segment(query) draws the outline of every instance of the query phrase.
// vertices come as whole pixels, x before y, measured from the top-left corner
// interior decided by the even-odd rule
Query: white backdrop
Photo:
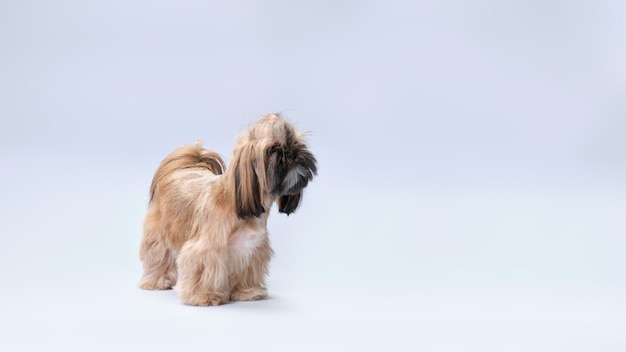
[[[0,346],[7,350],[120,350],[213,349],[455,351],[621,351],[626,350],[626,230],[626,99],[626,6],[623,2],[517,1],[231,1],[32,1],[0,2],[0,222],[3,228],[0,249]],[[306,191],[303,207],[289,218],[274,211],[269,224],[276,256],[272,264],[268,300],[204,308],[183,306],[173,291],[145,292],[136,287],[142,270],[137,255],[149,183],[161,159],[176,147],[199,139],[228,159],[237,133],[262,115],[280,110],[302,130],[310,131],[310,146],[319,161],[319,176]]]

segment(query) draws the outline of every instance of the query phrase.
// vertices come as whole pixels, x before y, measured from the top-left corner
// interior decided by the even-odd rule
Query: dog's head
[[[288,215],[294,212],[301,202],[303,190],[317,173],[316,159],[308,149],[301,134],[296,131],[293,126],[277,114],[270,114],[261,119],[246,133],[241,137],[233,155],[234,183],[235,205],[238,217],[242,218],[257,217],[266,211],[265,199],[269,196],[277,199],[279,211]]]

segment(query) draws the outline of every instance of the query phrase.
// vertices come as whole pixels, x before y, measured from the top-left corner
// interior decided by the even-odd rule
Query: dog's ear
[[[301,201],[302,197],[302,191],[292,195],[283,195],[278,198],[278,206],[279,212],[284,213],[288,215],[295,212],[299,205]]]
[[[235,156],[234,164],[235,172],[235,180],[234,184],[235,204],[236,212],[239,218],[244,219],[252,217],[257,217],[264,213],[265,209],[262,202],[261,193],[261,188],[258,176],[255,167],[255,157],[251,148],[243,148]]]

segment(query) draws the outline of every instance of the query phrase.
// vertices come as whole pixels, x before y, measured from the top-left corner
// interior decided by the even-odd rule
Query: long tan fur
[[[156,187],[160,180],[166,176],[177,170],[188,168],[206,168],[216,175],[221,175],[225,169],[225,163],[219,154],[202,148],[201,142],[197,140],[194,146],[184,146],[177,149],[165,158],[156,171],[150,187],[150,202],[153,199]]]
[[[155,173],[150,189],[150,204],[144,223],[144,232],[140,248],[140,258],[143,262],[144,274],[140,282],[140,288],[161,290],[174,287],[184,303],[192,305],[217,305],[232,300],[254,300],[263,298],[268,294],[264,283],[272,253],[266,226],[269,210],[274,202],[279,199],[279,211],[289,214],[295,210],[300,202],[302,189],[316,172],[315,159],[308,151],[292,126],[276,114],[270,114],[259,121],[241,136],[233,152],[231,164],[227,169],[220,155],[202,148],[200,144],[178,148],[165,158]],[[285,155],[295,155],[299,157],[288,163],[292,169],[290,182],[284,180],[287,171]],[[274,145],[282,145],[282,165],[277,155],[269,156]],[[301,184],[291,190],[276,191],[278,185],[287,185]],[[284,179],[277,179],[279,173]]]

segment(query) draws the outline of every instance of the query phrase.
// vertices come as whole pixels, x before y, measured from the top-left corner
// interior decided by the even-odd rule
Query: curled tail
[[[226,169],[223,159],[216,153],[202,148],[201,142],[197,141],[194,146],[184,146],[175,150],[163,160],[154,175],[150,189],[150,203],[154,196],[156,188],[160,181],[166,176],[177,170],[188,168],[206,168],[216,175],[221,175]]]

